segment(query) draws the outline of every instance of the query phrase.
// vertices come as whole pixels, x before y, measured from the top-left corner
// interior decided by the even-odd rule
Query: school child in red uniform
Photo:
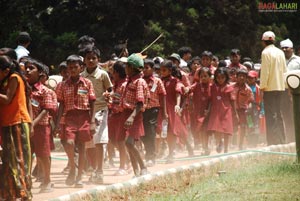
[[[66,61],[64,61],[60,63],[58,67],[59,69],[59,73],[62,77],[62,82],[59,82],[55,88],[55,93],[60,90],[61,84],[62,86],[63,81],[67,80],[69,77],[68,71],[67,69],[67,65]],[[63,114],[63,108],[59,105],[57,114],[62,114],[60,120],[60,122],[56,122],[55,126],[56,125],[60,125],[56,127],[60,129],[58,130],[56,130],[54,131],[56,135],[58,134],[61,139],[63,139],[65,128],[65,123],[64,118],[65,114]],[[68,163],[66,167],[62,170],[62,173],[68,173],[70,169],[70,165],[68,160]],[[61,143],[65,151],[65,145],[66,141],[65,140],[61,140]]]
[[[234,85],[236,104],[236,109],[239,117],[239,121],[238,123],[240,127],[240,133],[239,131],[240,136],[239,141],[239,150],[243,149],[244,140],[247,130],[248,125],[247,124],[247,116],[249,105],[254,100],[253,95],[251,89],[247,84],[247,77],[248,71],[245,69],[238,69],[237,72],[237,81]]]
[[[108,119],[108,127],[109,141],[119,150],[120,162],[119,169],[113,174],[116,176],[128,175],[128,171],[126,169],[126,164],[129,159],[127,156],[127,152],[125,144],[125,140],[126,136],[124,132],[122,132],[123,128],[115,125],[119,125],[122,118],[121,98],[124,94],[127,83],[125,68],[126,68],[126,64],[120,61],[118,61],[113,65],[113,69],[112,73],[114,86],[113,85],[113,90],[111,94],[106,94],[109,102],[109,107],[110,109]]]
[[[64,136],[61,136],[61,139],[66,141],[65,148],[71,167],[67,178],[65,182],[67,186],[75,184],[75,187],[83,188],[82,176],[85,160],[85,142],[92,140],[92,135],[95,131],[95,125],[94,102],[96,98],[93,86],[91,81],[80,76],[83,66],[83,62],[81,57],[77,55],[70,55],[66,61],[70,78],[63,82],[61,86],[57,91],[57,98],[62,108],[63,113],[65,113],[65,129]],[[78,169],[78,173],[76,177],[74,155],[74,151],[75,143],[77,144],[79,156]],[[61,113],[58,114],[57,122],[61,121],[60,120]]]
[[[194,57],[193,57],[189,63],[188,66],[190,70],[189,76],[189,80],[191,84],[194,83],[194,79],[196,76],[195,77],[196,72],[200,69],[201,65],[201,58],[198,56]]]
[[[178,78],[174,77],[173,75],[180,73],[179,71],[176,71],[176,67],[171,64],[173,63],[169,60],[165,60],[165,61],[161,63],[161,67],[160,68],[161,72],[161,76],[167,93],[166,98],[166,104],[167,102],[166,108],[168,116],[168,130],[167,139],[169,150],[169,154],[166,159],[167,159],[166,163],[172,163],[174,160],[174,152],[177,138],[179,138],[183,143],[188,145],[187,139],[188,135],[188,132],[186,127],[183,123],[181,116],[181,108],[182,102],[181,98],[182,98],[183,91],[182,89],[183,85]],[[193,153],[192,149],[189,147],[189,155],[192,155]]]
[[[200,64],[201,62],[201,67],[206,67],[210,69],[212,75],[213,75],[216,69],[217,68],[213,66],[212,63],[213,56],[212,52],[208,51],[203,51],[201,55],[201,59]],[[194,82],[198,82],[200,78],[199,79],[199,74],[197,71],[194,75]],[[198,71],[201,69],[199,68],[196,70]]]
[[[193,103],[193,110],[191,113],[191,129],[194,133],[194,138],[199,139],[199,144],[201,140],[203,150],[202,155],[208,155],[210,154],[210,150],[208,146],[209,136],[207,132],[206,131],[207,122],[208,118],[207,117],[209,109],[209,105],[211,86],[211,74],[212,76],[210,69],[206,67],[201,67],[199,71],[198,70],[200,80],[196,83],[193,84],[190,89],[190,93],[192,93]]]
[[[48,88],[40,81],[46,72],[45,65],[34,59],[30,58],[25,62],[26,76],[28,82],[32,88],[31,97],[31,101],[33,114],[33,118],[34,134],[31,140],[32,153],[36,154],[39,172],[42,172],[43,176],[38,175],[42,177],[42,182],[40,186],[41,188],[40,192],[49,192],[53,191],[51,182],[50,178],[50,174],[51,162],[50,163],[52,137],[51,133],[50,118],[51,118],[50,113],[53,115],[57,109],[57,104],[56,95],[49,90],[52,90]]]
[[[147,83],[150,94],[150,98],[145,110],[143,113],[143,120],[145,135],[141,138],[144,144],[145,150],[145,157],[147,168],[155,165],[156,154],[155,153],[156,148],[155,144],[156,132],[157,122],[159,111],[162,108],[163,119],[167,119],[166,106],[166,92],[163,83],[160,78],[154,77],[154,62],[149,59],[145,59],[144,64],[144,79]]]
[[[6,56],[0,56],[0,120],[2,144],[2,165],[0,181],[0,195],[3,200],[32,200],[31,185],[31,153],[30,142],[31,127],[30,107],[31,109],[30,100],[30,88],[22,74],[17,62]]]
[[[229,84],[229,75],[226,68],[222,67],[216,69],[214,76],[214,83],[211,88],[210,112],[208,121],[207,130],[214,133],[216,139],[217,147],[216,151],[219,153],[223,150],[224,145],[224,153],[228,152],[228,142],[229,138],[233,133],[233,117],[238,118],[235,106],[235,99],[233,86]],[[232,115],[233,111],[235,116]],[[222,142],[224,137],[224,143]]]
[[[137,54],[131,54],[128,58],[126,69],[126,73],[128,77],[128,80],[123,97],[121,99],[121,104],[123,109],[122,116],[121,126],[124,125],[126,134],[126,138],[125,142],[126,146],[131,162],[135,175],[136,176],[147,174],[147,169],[141,156],[138,150],[135,145],[135,141],[139,140],[141,136],[144,136],[143,116],[142,113],[147,105],[150,94],[149,95],[148,87],[146,81],[141,77],[143,76],[141,72],[144,67],[144,63],[142,58]]]

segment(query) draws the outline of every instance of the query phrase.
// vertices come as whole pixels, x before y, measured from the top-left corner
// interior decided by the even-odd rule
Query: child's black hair
[[[237,69],[236,74],[236,75],[243,74],[247,76],[248,74],[248,70],[246,69]]]
[[[31,88],[29,84],[26,80],[23,74],[20,69],[19,65],[17,61],[10,58],[9,56],[5,55],[1,55],[0,58],[0,70],[4,70],[8,68],[9,68],[10,72],[9,73],[0,83],[0,88],[2,88],[3,84],[8,80],[11,74],[15,73],[19,75],[23,81],[25,86],[25,91],[27,103],[30,100]]]
[[[237,72],[237,68],[235,67],[229,67],[231,68],[227,68],[228,74],[230,75],[238,73]]]
[[[153,60],[151,59],[145,59],[144,61],[144,65],[146,65],[146,64],[150,66],[152,68],[153,68],[155,64]]]
[[[193,63],[193,62],[199,60],[197,61],[201,61],[201,58],[198,56],[193,57],[191,60],[190,60],[187,62],[187,66],[191,72],[191,69],[192,71],[191,67]]]
[[[182,79],[182,75],[180,71],[177,67],[177,66],[173,64],[171,60],[165,60],[160,64],[161,68],[162,66],[167,68],[171,71],[171,75],[175,77],[180,79],[180,80]]]
[[[45,71],[44,64],[37,60],[32,58],[28,58],[25,62],[25,64],[24,62],[25,66],[29,63],[30,63],[37,67],[37,68],[39,72],[43,72],[47,73]]]
[[[5,47],[3,48],[1,48],[0,51],[0,55],[6,55],[10,57],[11,59],[16,60],[17,60],[17,55],[14,49]]]
[[[82,54],[84,58],[88,53],[94,53],[99,59],[100,57],[100,51],[97,47],[93,45],[94,46],[90,45],[88,45],[82,50]]]
[[[182,80],[182,74],[180,70],[177,66],[173,64],[172,67],[172,71],[171,75],[174,77],[179,78],[177,79]]]
[[[192,53],[192,49],[189,47],[182,47],[178,49],[178,53],[180,56],[182,58],[184,54],[191,53]]]
[[[201,58],[205,56],[209,57],[211,60],[213,57],[213,56],[212,52],[208,51],[204,51],[203,53],[202,51]]]
[[[68,66],[68,63],[73,62],[77,62],[81,65],[83,65],[83,58],[81,56],[77,55],[71,55],[67,57],[66,62]]]
[[[27,42],[31,42],[31,38],[29,34],[30,33],[24,32],[20,32],[17,38],[17,44],[19,45],[23,45],[29,43]]]
[[[171,60],[165,60],[161,63],[160,64],[161,68],[163,66],[168,68],[168,69],[172,70],[173,64]]]
[[[116,61],[118,62],[115,62],[113,66],[113,70],[119,74],[120,78],[124,79],[125,77],[126,79],[126,71],[125,73],[126,64],[120,61]]]
[[[217,83],[218,83],[217,81],[217,77],[220,73],[220,75],[225,75],[225,83],[228,83],[230,79],[229,74],[227,68],[223,67],[219,67],[219,69],[218,67],[214,73],[214,82]]]
[[[59,71],[60,74],[65,68],[66,70],[67,66],[67,65],[66,61],[64,61],[60,63],[58,67]]]
[[[207,67],[201,67],[199,71],[198,70],[198,74],[199,78],[202,72],[203,72],[208,74],[210,78],[212,75],[212,74],[209,68]]]
[[[226,61],[224,60],[220,60],[218,64],[218,68],[221,67],[226,67],[227,65]]]

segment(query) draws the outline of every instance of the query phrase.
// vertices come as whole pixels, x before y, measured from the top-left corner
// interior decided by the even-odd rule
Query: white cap
[[[275,35],[274,32],[270,31],[265,31],[267,32],[264,32],[262,36],[262,40],[267,41],[271,40],[272,41],[276,40],[275,39]]]
[[[124,63],[127,63],[128,60],[127,57],[122,57],[120,58],[116,61],[120,61]]]
[[[293,48],[293,42],[289,39],[287,39],[280,42],[280,47],[283,48],[285,47],[289,48]]]

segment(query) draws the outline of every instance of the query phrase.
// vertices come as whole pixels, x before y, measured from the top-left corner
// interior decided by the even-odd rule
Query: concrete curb
[[[268,152],[282,152],[295,153],[295,143],[289,143],[291,144],[278,145],[274,145],[257,150],[249,150],[242,152],[235,153],[231,153],[220,155],[220,157],[205,161],[195,163],[190,165],[186,165],[161,171],[156,172],[136,178],[120,183],[115,184],[106,186],[98,186],[94,188],[85,190],[81,190],[75,193],[70,194],[51,199],[47,201],[57,201],[86,200],[83,198],[92,198],[97,196],[97,194],[101,194],[105,192],[116,192],[127,189],[132,188],[138,187],[140,184],[149,182],[159,178],[174,177],[178,173],[183,173],[189,171],[195,171],[200,170],[207,174],[211,174],[216,171],[216,167],[222,164],[232,162],[236,162],[240,161],[245,160],[251,157],[257,157],[261,156]]]

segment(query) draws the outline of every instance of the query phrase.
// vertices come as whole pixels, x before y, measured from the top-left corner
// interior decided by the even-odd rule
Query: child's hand
[[[124,125],[125,128],[129,128],[133,125],[134,117],[135,116],[129,116],[129,117],[126,121]]]
[[[236,112],[235,117],[237,121],[236,122],[240,123],[240,119],[238,113],[237,114]]]
[[[34,135],[34,127],[32,122],[30,125],[30,137],[33,137]]]
[[[184,93],[185,95],[189,93],[190,89],[189,87],[184,87],[183,90],[184,88]]]
[[[95,122],[91,122],[90,125],[90,131],[93,136],[95,133],[96,126]]]
[[[176,114],[180,115],[181,114],[181,110],[180,106],[176,105],[175,106],[174,110]]]
[[[163,119],[168,120],[168,115],[165,111],[165,113],[163,113]]]
[[[111,93],[108,92],[104,92],[103,95],[106,102],[110,103],[111,101]]]

